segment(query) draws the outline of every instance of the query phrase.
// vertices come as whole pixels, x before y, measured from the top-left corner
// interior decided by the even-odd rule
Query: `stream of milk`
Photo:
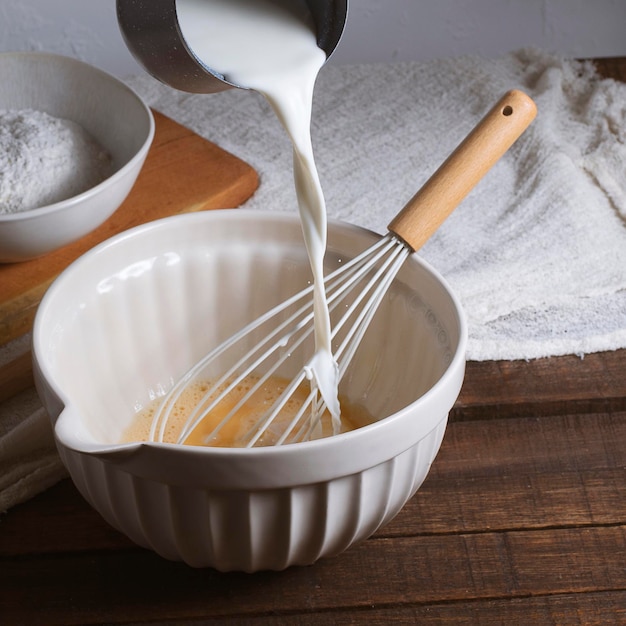
[[[304,0],[177,0],[176,7],[180,29],[186,41],[199,60],[234,84],[257,91],[265,96],[293,142],[294,178],[303,233],[314,281],[315,353],[307,367],[334,420],[338,422],[340,412],[337,389],[339,371],[332,355],[330,319],[323,281],[323,260],[326,247],[326,206],[314,158],[310,131],[314,85],[318,74],[326,59],[326,53],[317,46],[314,23]]]

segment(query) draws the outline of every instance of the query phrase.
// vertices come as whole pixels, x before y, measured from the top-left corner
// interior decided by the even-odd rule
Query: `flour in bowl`
[[[68,120],[54,117],[46,113],[30,109],[0,110],[0,214],[8,214],[31,210],[70,198],[86,191],[101,182],[111,174],[111,156],[80,125]]]

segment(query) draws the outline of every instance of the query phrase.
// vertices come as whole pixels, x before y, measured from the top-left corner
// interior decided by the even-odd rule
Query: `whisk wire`
[[[299,429],[291,440],[295,442],[309,440],[317,429],[321,428],[321,420],[326,407],[322,397],[315,388],[312,388],[306,400],[303,404],[298,414],[300,420],[310,405],[313,404],[311,412],[308,420],[303,421]],[[277,442],[277,445],[282,445],[286,440],[292,429],[290,423],[290,430],[283,435]],[[294,425],[298,423],[295,418],[291,421]]]
[[[391,254],[381,266],[363,289],[359,291],[359,296],[336,325],[335,333],[358,311],[358,315],[351,325],[342,342],[335,352],[336,357],[339,367],[339,381],[343,378],[348,365],[352,360],[381,302],[407,257],[412,253],[411,249],[402,242],[390,236],[394,241],[395,247],[391,250]],[[370,294],[366,302],[362,302],[368,292]]]
[[[205,394],[194,410],[187,419],[179,437],[179,442],[184,441],[210,411],[214,409],[235,389],[264,363],[275,353],[282,348],[286,348],[292,340],[300,334],[291,346],[291,350],[297,349],[305,340],[310,333],[310,322],[313,317],[312,311],[294,324],[298,317],[307,312],[309,308],[306,304],[281,324],[260,343],[255,346],[245,354],[220,377]],[[236,404],[219,423],[207,436],[209,440],[214,437],[239,410],[261,389],[263,385],[290,356],[290,352],[286,352],[275,361],[272,367],[259,376]],[[250,363],[247,363],[281,331],[293,324],[292,330],[282,336],[280,342],[275,342]],[[243,339],[251,329],[258,327],[255,323],[241,331],[239,339]],[[213,396],[213,399],[207,407],[206,404]]]
[[[298,376],[291,380],[290,384],[285,388],[270,410],[266,412],[253,428],[244,436],[244,440],[247,440],[246,447],[252,447],[262,436],[276,419],[297,388],[305,380],[305,375],[302,370]],[[284,442],[305,413],[311,402],[315,390],[312,389],[308,397],[282,434],[276,445],[280,445]]]
[[[324,281],[329,309],[336,322],[331,332],[331,341],[338,346],[332,354],[337,362],[339,380],[344,376],[380,304],[407,257],[420,247],[490,168],[509,148],[535,117],[536,105],[521,91],[513,90],[504,95],[389,224],[389,234],[327,276]],[[254,371],[262,368],[259,378],[262,386],[280,367],[280,373],[289,369],[282,367],[291,350],[299,349],[297,359],[309,344],[302,345],[314,331],[312,297],[314,285],[310,286],[273,308],[213,351],[187,372],[164,398],[152,424],[151,437],[162,437],[174,403],[179,399],[184,387],[215,360],[229,357],[235,364],[223,366],[226,372],[205,396],[184,426],[184,436],[202,420],[208,409],[215,406],[213,395],[223,395],[220,385],[230,392]],[[311,378],[310,393],[280,437],[280,443],[298,437],[308,438],[320,425],[318,421],[324,410],[324,400],[316,384],[314,363],[310,359],[294,379],[284,389],[274,407],[268,410],[250,435],[249,445],[256,443],[306,378]],[[260,333],[266,337],[253,349],[248,348]],[[233,398],[233,404],[242,406],[238,399]]]
[[[309,286],[265,313],[211,351],[186,372],[164,397],[153,421],[151,436],[153,440],[158,429],[158,440],[163,441],[165,430],[173,409],[191,380],[197,379],[205,368],[265,324],[292,307],[298,307],[288,317],[263,335],[262,339],[222,373],[204,394],[185,421],[178,437],[178,443],[183,443],[200,423],[245,380],[254,381],[221,420],[204,438],[207,443],[214,439],[232,418],[262,387],[313,332],[313,309],[310,297],[313,287]],[[377,308],[376,304],[384,295],[411,249],[389,233],[369,248],[327,275],[325,282],[329,311],[334,312],[372,269],[376,269],[332,329],[332,338],[336,339],[343,326],[356,314],[356,318],[334,354],[338,364],[340,381],[366,330]],[[300,422],[300,426],[291,440],[298,441],[308,439],[319,426],[326,406],[316,386],[312,385],[310,392],[275,444],[280,445],[286,441]],[[246,447],[254,446],[274,421],[294,392],[307,377],[302,371],[283,391],[275,403],[243,437]],[[285,350],[262,373],[252,379],[251,375],[281,349]],[[308,419],[302,419],[311,407]]]
[[[299,292],[262,315],[233,335],[227,340],[208,353],[184,374],[163,398],[157,411],[151,427],[150,436],[151,440],[163,441],[166,425],[171,416],[171,410],[179,400],[187,385],[201,373],[203,369],[254,331],[270,320],[299,301],[307,297],[312,291],[312,285]],[[200,409],[217,390],[225,384],[242,365],[246,361],[250,359],[253,354],[258,352],[278,335],[293,324],[304,313],[309,313],[284,337],[282,342],[273,344],[272,348],[257,360],[257,364],[278,348],[286,340],[313,319],[313,314],[308,301],[304,304],[287,319],[268,333],[260,343],[256,345],[214,383],[201,400],[199,404]],[[201,414],[195,410],[187,419],[178,443],[181,443],[202,419],[207,410]]]

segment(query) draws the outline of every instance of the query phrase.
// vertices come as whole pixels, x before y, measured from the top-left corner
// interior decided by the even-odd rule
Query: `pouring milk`
[[[257,91],[265,96],[290,137],[293,145],[294,178],[302,227],[314,281],[315,354],[307,367],[308,373],[319,390],[333,418],[333,423],[338,424],[340,411],[337,391],[338,373],[331,349],[331,327],[323,280],[323,259],[326,247],[326,207],[314,159],[310,131],[313,91],[317,76],[326,59],[326,53],[317,46],[314,23],[304,0],[176,0],[176,10],[181,31],[194,53],[203,63],[221,73],[231,83]]]

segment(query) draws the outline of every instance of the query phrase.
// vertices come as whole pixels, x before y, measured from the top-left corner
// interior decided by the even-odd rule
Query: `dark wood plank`
[[[0,366],[0,403],[34,386],[34,382],[32,368],[32,358],[29,352],[21,355],[9,362]]]
[[[575,529],[444,535],[391,539],[371,539],[336,558],[321,561],[311,568],[292,568],[284,572],[252,575],[236,574],[225,575],[168,562],[145,550],[136,550],[51,557],[6,559],[0,572],[0,611],[8,623],[36,623],[44,617],[47,624],[93,623],[258,615],[278,611],[286,614],[300,611],[363,610],[374,605],[384,606],[505,599],[592,592],[620,592],[626,589],[626,569],[622,560],[626,544],[626,526]]]
[[[529,415],[541,416],[545,415],[617,411],[626,411],[626,349],[617,351],[590,354],[581,359],[575,355],[539,359],[530,361],[468,362],[463,389],[451,415],[452,420],[482,419]]]
[[[77,552],[89,550],[114,550],[125,549],[135,546],[131,541],[107,524],[101,517],[82,497],[68,478],[28,501],[11,509],[0,517],[0,568],[3,556]],[[45,519],[45,532],[42,532],[42,519]]]
[[[608,57],[606,58],[598,58],[593,61],[598,71],[602,76],[623,82],[626,82],[626,59],[623,57]]]
[[[497,420],[449,424],[441,449],[423,486],[393,521],[381,532],[390,536],[445,532],[474,532],[488,530],[605,525],[626,522],[626,413]]]
[[[501,477],[445,479],[429,478],[421,489],[392,522],[378,531],[377,536],[402,537],[442,533],[500,531],[512,529],[527,529],[588,527],[626,522],[626,469],[617,468],[595,472],[551,472],[544,474],[524,472],[519,475],[507,474]]]
[[[466,626],[541,625],[548,624],[590,626],[606,626],[626,623],[626,592],[608,592],[602,593],[575,594],[479,601],[381,607],[375,605],[357,610],[329,611],[322,614],[301,612],[284,615],[266,615],[255,617],[229,617],[228,626],[239,626],[263,624],[267,626],[318,626],[323,623],[335,626],[349,626],[365,624],[369,626],[410,625],[422,624],[450,626],[461,625]],[[198,621],[176,620],[177,626],[196,626]],[[149,622],[154,626],[163,626],[173,621]],[[140,626],[137,622],[125,626]]]

